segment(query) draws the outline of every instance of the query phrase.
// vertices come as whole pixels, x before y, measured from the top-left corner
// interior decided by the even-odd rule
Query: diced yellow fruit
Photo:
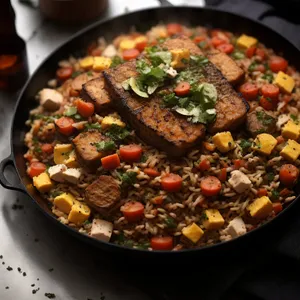
[[[134,40],[126,39],[124,41],[123,39],[120,43],[119,47],[121,51],[127,50],[135,48],[136,42]]]
[[[289,139],[285,147],[284,147],[280,153],[281,156],[287,160],[292,161],[296,161],[300,154],[300,143],[299,145],[296,141]]]
[[[138,37],[134,39],[135,43],[136,44],[140,43],[147,42],[147,40],[146,36],[138,36]]]
[[[76,200],[75,199],[73,195],[69,193],[64,193],[60,195],[56,197],[55,196],[54,203],[55,205],[58,209],[67,214],[69,214]]]
[[[89,218],[91,212],[89,207],[86,205],[77,201],[76,202],[72,207],[70,212],[68,216],[68,220],[72,223],[79,225],[80,225]]]
[[[64,162],[65,165],[69,168],[78,168],[79,166],[78,161],[77,163],[77,158],[74,150],[70,152],[69,156]]]
[[[263,219],[267,217],[273,210],[273,206],[271,201],[270,200],[267,196],[263,196],[263,197],[257,199],[247,207],[251,216],[254,218]]]
[[[189,61],[190,59],[190,53],[189,49],[184,48],[182,49],[175,49],[170,51],[172,55],[172,57],[171,66],[176,69],[177,68],[182,68],[186,66],[186,65],[185,61]]]
[[[219,151],[223,153],[227,152],[235,148],[235,143],[230,132],[222,132],[214,135],[212,139],[213,139],[213,142]]]
[[[183,228],[182,230],[182,234],[194,243],[197,243],[201,237],[202,237],[204,233],[203,231],[197,224],[193,223],[192,224],[188,226]]]
[[[105,70],[109,68],[112,62],[111,58],[99,56],[95,56],[94,59],[93,70],[96,71],[101,71]]]
[[[224,224],[225,221],[220,213],[217,209],[209,209],[205,210],[206,219],[203,222],[204,227],[208,230],[215,230],[221,228]]]
[[[253,143],[252,149],[260,153],[268,155],[270,154],[277,144],[277,141],[272,135],[264,133],[257,135],[257,136]]]
[[[294,88],[295,84],[295,83],[294,79],[290,76],[281,71],[279,71],[274,81],[275,85],[276,83],[280,89],[287,93],[291,93]]]
[[[113,124],[123,128],[127,125],[119,119],[116,118],[111,116],[107,116],[105,117],[104,117],[101,123],[101,127],[102,129],[106,129],[112,125],[113,125]]]
[[[249,48],[256,45],[258,41],[257,39],[251,36],[248,36],[244,34],[240,36],[237,40],[237,45],[240,47],[245,48]]]
[[[81,59],[79,63],[81,68],[85,69],[89,69],[92,68],[92,67],[94,63],[94,58],[91,56],[87,56],[89,57],[86,57],[82,59]]]
[[[285,124],[282,130],[282,135],[283,137],[291,139],[296,140],[299,138],[300,134],[300,126],[296,124],[291,120],[289,120],[288,123]]]
[[[54,160],[55,164],[64,164],[65,162],[69,157],[70,151],[72,151],[73,148],[71,144],[57,144],[54,148]]]
[[[53,186],[53,184],[49,176],[46,172],[44,172],[37,176],[33,177],[33,184],[37,189],[38,191],[42,193],[47,192],[51,190]]]

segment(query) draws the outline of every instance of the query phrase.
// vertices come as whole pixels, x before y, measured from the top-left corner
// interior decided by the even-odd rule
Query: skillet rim
[[[52,213],[48,213],[35,199],[28,191],[22,180],[19,170],[16,165],[14,140],[13,142],[16,114],[20,103],[25,93],[33,78],[39,71],[44,64],[54,55],[70,42],[101,25],[117,19],[121,20],[126,16],[138,14],[144,12],[154,13],[156,11],[178,10],[182,9],[197,10],[216,12],[243,19],[250,23],[254,23],[265,28],[282,39],[300,54],[300,51],[296,45],[281,34],[262,22],[243,15],[239,15],[236,13],[223,9],[207,7],[181,5],[179,6],[164,6],[154,7],[137,10],[127,13],[119,14],[115,16],[105,18],[97,21],[83,28],[72,35],[66,40],[59,45],[44,58],[28,79],[18,96],[13,113],[10,134],[11,157],[17,174],[20,181],[20,184],[24,191],[45,215],[55,223],[59,226],[58,227],[67,231],[72,235],[86,242],[104,250],[111,248],[115,251],[122,251],[131,254],[137,253],[151,255],[152,257],[157,255],[161,256],[172,255],[172,257],[177,256],[182,256],[186,253],[193,253],[201,251],[205,254],[209,250],[214,250],[224,248],[236,244],[251,238],[256,234],[265,230],[282,218],[290,208],[299,202],[300,192],[297,196],[284,210],[271,220],[249,232],[236,238],[210,245],[207,245],[200,248],[185,249],[178,251],[166,250],[160,251],[132,248],[127,247],[95,239],[87,235],[83,234],[69,226],[61,223]]]

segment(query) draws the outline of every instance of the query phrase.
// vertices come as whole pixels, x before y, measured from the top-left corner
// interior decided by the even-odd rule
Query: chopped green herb
[[[122,185],[129,186],[135,184],[136,182],[137,173],[135,172],[127,172],[121,175]]]
[[[81,115],[76,113],[76,114],[72,116],[75,120],[82,120],[82,116]]]
[[[148,156],[144,154],[143,154],[140,160],[141,163],[145,163],[148,159]]]
[[[86,125],[85,123],[85,129],[87,130],[92,129],[101,130],[101,125],[99,123],[95,123],[91,124],[87,123]]]
[[[89,220],[87,220],[83,222],[83,225],[87,225],[93,223]]]
[[[192,55],[190,56],[191,62],[192,63],[194,63],[199,66],[202,65],[204,65],[208,63],[209,62],[207,58],[205,56],[197,55]]]
[[[205,49],[207,46],[207,41],[202,41],[198,43],[198,47],[202,49]]]
[[[77,114],[77,108],[72,106],[68,108],[64,113],[65,116],[75,116],[73,115]]]
[[[252,62],[248,68],[248,71],[252,72],[255,71],[255,70],[258,65],[258,63],[256,62]]]
[[[143,242],[145,243],[140,243],[136,245],[136,248],[139,249],[146,249],[150,248],[150,243],[148,242]]]
[[[60,191],[52,191],[54,192],[50,193],[50,195],[53,199],[54,198],[62,194],[64,192]]]
[[[149,58],[153,66],[156,67],[162,64],[170,65],[172,58],[171,52],[167,51],[160,51],[156,52],[148,53]]]
[[[265,73],[261,78],[266,80],[270,83],[272,83],[274,78],[273,73],[268,72],[270,73]]]
[[[164,96],[163,97],[163,101],[165,105],[165,106],[169,107],[177,105],[177,103],[179,99],[180,98],[176,96],[175,93],[172,93],[168,94]]]
[[[71,78],[74,78],[81,74],[81,72],[80,71],[76,71],[72,73]]]
[[[264,126],[268,126],[272,124],[273,122],[274,124],[275,119],[271,116],[263,111],[257,111],[256,114],[258,120],[261,121]]]
[[[112,139],[112,140],[117,141],[121,141],[125,140],[129,135],[130,137],[130,132],[125,128],[123,128],[115,124],[112,124],[108,130],[107,129],[106,135]]]
[[[251,147],[252,143],[250,141],[243,139],[242,139],[240,143],[241,148],[244,150],[249,149],[247,148]]]
[[[271,193],[272,195],[270,196],[274,199],[278,199],[280,194],[279,193],[277,190],[273,189]]]
[[[112,64],[111,62],[110,68],[113,68],[119,65],[120,64],[124,63],[123,62],[122,58],[119,56],[114,56],[112,59]]]
[[[174,219],[174,218],[168,216],[164,221],[167,226],[167,228],[171,228],[173,229],[177,227],[177,225]]]
[[[233,58],[237,60],[245,58],[245,54],[243,52],[239,51],[234,51],[231,55]]]
[[[96,146],[98,152],[105,151],[103,152],[107,151],[111,151],[116,149],[116,143],[115,145],[114,141],[100,141],[102,142],[94,143],[92,144],[95,146]]]
[[[201,216],[201,219],[204,220],[208,220],[208,218],[205,212],[203,212]]]
[[[291,114],[290,117],[294,122],[297,122],[298,121],[298,117],[295,115]]]
[[[93,76],[93,72],[92,71],[88,71],[87,74],[89,76]]]
[[[267,172],[267,180],[270,182],[274,180],[275,176],[273,172],[269,172],[268,174]]]

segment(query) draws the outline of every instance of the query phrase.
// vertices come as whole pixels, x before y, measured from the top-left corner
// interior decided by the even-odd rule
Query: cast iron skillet
[[[182,256],[186,258],[186,254],[213,253],[221,249],[226,252],[242,244],[246,248],[251,236],[257,237],[259,232],[265,231],[279,219],[299,201],[299,196],[277,218],[237,239],[230,241],[202,248],[172,252],[168,251],[149,251],[132,249],[96,240],[84,235],[61,223],[53,216],[47,204],[33,188],[29,188],[31,181],[26,174],[26,167],[23,155],[26,151],[23,141],[25,133],[28,129],[25,125],[30,110],[36,106],[35,95],[47,85],[47,81],[54,76],[58,63],[61,59],[68,58],[70,54],[77,56],[84,55],[86,47],[92,41],[103,35],[109,41],[115,36],[128,31],[134,25],[138,31],[145,31],[159,22],[168,22],[172,21],[192,26],[201,25],[209,27],[222,28],[237,33],[245,33],[255,36],[269,47],[282,54],[298,69],[300,69],[300,53],[298,49],[283,37],[261,23],[231,13],[208,8],[186,7],[161,7],[134,12],[104,21],[97,22],[76,34],[47,58],[28,81],[20,95],[15,110],[11,130],[11,155],[2,161],[0,165],[0,184],[6,188],[22,192],[29,195],[41,210],[57,225],[84,241],[103,249],[124,254],[141,255],[167,257]],[[10,184],[5,177],[4,171],[9,164],[14,167],[20,179],[20,183],[16,185]],[[295,192],[300,193],[299,185]]]

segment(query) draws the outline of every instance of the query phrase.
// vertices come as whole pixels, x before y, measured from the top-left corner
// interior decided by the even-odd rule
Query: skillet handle
[[[7,189],[19,191],[25,193],[26,193],[26,191],[24,187],[20,184],[15,185],[15,186],[9,183],[4,174],[4,172],[7,167],[8,166],[12,166],[15,170],[15,166],[12,157],[12,155],[10,155],[10,156],[4,159],[0,162],[0,183],[3,187]]]

